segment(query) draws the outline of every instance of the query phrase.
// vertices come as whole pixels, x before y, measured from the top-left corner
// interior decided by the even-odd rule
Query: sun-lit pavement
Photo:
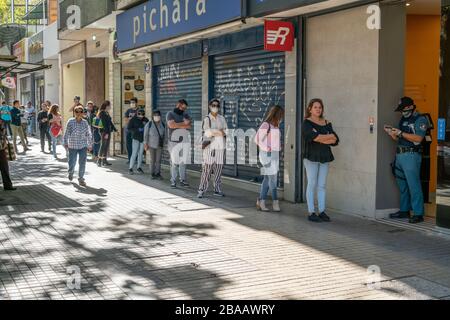
[[[125,160],[114,160],[112,168],[102,169],[88,163],[87,190],[66,179],[66,163],[41,154],[35,140],[32,150],[11,165],[12,177],[19,190],[13,193],[0,191],[0,254],[0,299],[326,299],[429,299],[450,297],[450,240],[344,215],[334,215],[332,224],[309,224],[302,206],[283,203],[284,213],[259,213],[253,208],[256,194],[225,188],[228,198],[197,200],[194,186],[181,190],[171,190],[167,182],[151,181],[148,175],[127,176]],[[382,282],[371,286],[366,283],[377,278],[368,271],[369,266],[380,267]],[[82,281],[78,289],[76,276],[79,269]]]

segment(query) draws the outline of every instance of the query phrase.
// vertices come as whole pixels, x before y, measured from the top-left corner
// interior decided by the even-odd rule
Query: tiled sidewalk
[[[128,176],[124,160],[114,160],[112,168],[101,169],[89,162],[87,180],[89,187],[84,189],[66,180],[66,163],[37,152],[39,148],[34,140],[33,151],[19,156],[19,160],[11,164],[12,177],[19,190],[12,193],[0,191],[0,247],[0,299],[445,299],[450,297],[450,240],[344,215],[333,215],[331,224],[309,224],[302,205],[282,204],[283,213],[258,213],[254,208],[255,193],[225,188],[228,198],[197,200],[195,189],[171,190],[167,181],[151,181],[148,175]],[[372,278],[368,266],[378,266],[382,282],[374,287],[366,285]],[[78,269],[81,275],[80,289],[76,287]]]

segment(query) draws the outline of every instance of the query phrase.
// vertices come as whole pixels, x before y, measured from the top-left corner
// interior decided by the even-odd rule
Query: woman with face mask
[[[112,165],[107,161],[107,157],[111,139],[112,132],[118,132],[112,121],[111,117],[109,113],[111,109],[111,104],[109,101],[105,101],[101,106],[97,115],[97,118],[101,121],[102,127],[98,130],[100,131],[101,141],[99,155],[99,159],[97,163],[99,167],[103,166]]]
[[[135,173],[133,171],[136,160],[137,160],[137,171],[142,174],[144,173],[141,167],[143,162],[144,146],[144,131],[146,124],[150,121],[145,116],[145,111],[141,109],[137,111],[137,113],[129,122],[127,128],[128,132],[130,132],[132,136],[132,155],[130,159],[129,170],[130,175]]]
[[[222,184],[221,177],[224,163],[225,141],[227,126],[226,120],[220,113],[220,101],[217,99],[213,99],[209,104],[209,114],[203,121],[202,128],[203,132],[202,143],[203,154],[202,173],[201,179],[198,192],[198,198],[203,198],[205,193],[207,190],[212,173],[214,173],[213,182],[215,196],[221,197],[225,196],[222,190]]]
[[[161,119],[161,112],[156,109],[153,113],[152,120],[147,123],[144,130],[144,147],[146,151],[149,151],[150,157],[150,172],[153,179],[158,179],[162,180],[161,171],[161,162],[163,149],[164,145],[165,131],[165,126]]]

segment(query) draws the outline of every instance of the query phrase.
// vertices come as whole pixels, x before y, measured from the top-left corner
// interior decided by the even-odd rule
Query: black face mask
[[[175,108],[174,110],[174,114],[175,113],[179,115],[181,115],[185,112],[184,111],[177,108]]]

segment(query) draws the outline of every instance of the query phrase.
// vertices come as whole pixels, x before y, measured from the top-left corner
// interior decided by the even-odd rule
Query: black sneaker
[[[135,174],[134,173],[133,169],[129,169],[129,174],[131,175]]]
[[[322,212],[319,216],[320,219],[325,222],[330,222],[331,220],[329,216],[324,212]]]
[[[109,161],[104,160],[103,162],[103,166],[112,166],[112,163],[107,162]]]
[[[68,177],[68,179],[71,183],[73,180],[73,174],[69,174]]]
[[[156,178],[160,180],[164,180],[162,176],[160,175],[162,174],[159,174],[155,176]]]
[[[171,183],[171,187],[172,189],[176,189],[177,187],[176,183]]]
[[[214,192],[214,196],[219,197],[225,197],[225,194],[222,192]]]
[[[399,211],[396,213],[391,214],[388,216],[392,219],[403,219],[410,218],[410,212]]]
[[[138,168],[137,171],[142,174],[146,174],[145,173],[141,168]]]
[[[156,180],[157,178],[157,176],[153,174],[152,173],[151,178],[152,180]]]
[[[414,216],[409,219],[409,223],[414,224],[420,223],[424,222],[424,217],[422,216],[415,216],[417,215]]]
[[[308,219],[309,221],[319,223],[323,221],[315,214],[317,213],[313,213],[309,215]]]
[[[180,181],[180,185],[184,187],[189,187],[189,184],[185,181]]]

